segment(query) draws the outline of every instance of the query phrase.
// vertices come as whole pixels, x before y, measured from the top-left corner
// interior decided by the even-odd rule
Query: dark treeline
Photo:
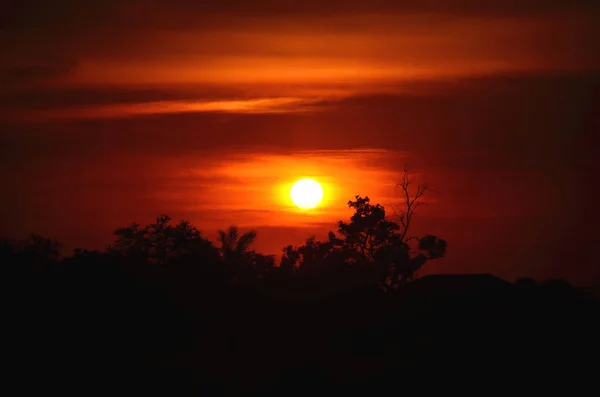
[[[4,239],[0,242],[3,324],[3,356],[6,379],[18,381],[21,388],[42,387],[48,391],[74,388],[84,393],[105,388],[172,393],[188,391],[235,395],[253,393],[287,394],[331,390],[395,391],[408,381],[452,373],[462,376],[458,382],[472,383],[480,375],[504,383],[516,379],[584,379],[597,368],[597,343],[600,314],[596,291],[574,288],[561,279],[539,283],[526,278],[512,284],[489,275],[442,275],[414,278],[417,271],[428,261],[445,256],[446,241],[435,236],[412,237],[407,234],[418,200],[427,187],[420,185],[415,195],[407,196],[397,223],[389,220],[383,207],[359,196],[349,203],[355,214],[322,242],[310,237],[302,247],[286,246],[280,259],[251,250],[256,232],[241,233],[235,226],[220,232],[218,242],[209,241],[189,222],[172,223],[167,215],[146,226],[134,224],[115,230],[115,242],[104,251],[75,250],[71,256],[61,257],[58,243],[37,235],[22,241]]]

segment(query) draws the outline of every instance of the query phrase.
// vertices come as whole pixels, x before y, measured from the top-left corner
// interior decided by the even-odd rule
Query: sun
[[[323,198],[323,190],[320,184],[313,179],[305,178],[296,182],[291,189],[290,194],[292,200],[295,205],[302,209],[312,209],[319,205]]]

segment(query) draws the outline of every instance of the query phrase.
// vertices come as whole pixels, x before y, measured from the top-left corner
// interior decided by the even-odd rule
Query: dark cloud
[[[577,98],[582,100],[589,99],[600,85],[600,75],[598,71],[566,73],[549,71],[542,73],[510,73],[488,76],[475,76],[453,79],[405,81],[355,88],[333,83],[323,87],[304,84],[244,84],[226,85],[206,84],[168,85],[108,87],[33,87],[15,92],[0,92],[0,103],[4,109],[56,109],[78,106],[128,104],[163,101],[193,100],[204,101],[227,100],[249,100],[262,97],[278,97],[295,96],[319,98],[320,105],[332,107],[338,106],[354,108],[359,110],[363,107],[397,107],[398,101],[420,104],[431,101],[442,102],[458,98],[476,105],[482,97],[496,97],[502,100],[517,96],[524,102],[551,100],[563,97]],[[61,74],[73,67],[75,62],[58,61],[54,63],[15,66],[6,69],[6,74],[18,79],[34,79]]]
[[[242,0],[227,1],[219,0],[202,1],[184,0],[127,0],[123,1],[111,0],[81,2],[77,0],[10,0],[5,3],[3,27],[14,27],[29,22],[26,27],[62,22],[71,25],[82,25],[87,22],[98,24],[105,22],[114,22],[124,17],[133,17],[136,11],[143,15],[144,10],[171,12],[184,15],[190,13],[200,17],[207,14],[241,14],[261,16],[304,15],[327,15],[349,13],[380,12],[430,12],[496,15],[599,10],[598,2],[591,0],[575,0],[571,1],[553,0],[491,0],[483,2],[476,0],[423,0],[418,2],[410,0],[372,0],[368,2],[357,0],[331,0],[326,2],[314,0],[258,0],[250,2]],[[141,21],[128,21],[136,24]]]
[[[25,50],[32,45],[41,48],[58,52],[62,49],[76,45],[83,49],[117,46],[131,34],[146,31],[172,29],[179,30],[194,29],[200,31],[213,28],[239,28],[239,24],[247,24],[255,20],[263,24],[267,21],[325,18],[348,15],[363,16],[370,13],[383,15],[416,13],[434,16],[529,16],[575,12],[589,14],[598,12],[600,8],[598,1],[588,0],[565,1],[559,0],[434,0],[413,1],[403,0],[375,0],[367,2],[359,0],[335,0],[326,2],[313,0],[272,0],[244,1],[133,0],[125,1],[110,0],[96,1],[60,0],[12,0],[3,3],[0,36],[0,44],[7,48]],[[349,20],[344,23],[346,28],[351,28],[356,21]],[[329,25],[335,24],[331,19]]]
[[[23,110],[32,109],[58,109],[79,106],[127,104],[162,101],[244,99],[244,93],[238,89],[222,87],[212,87],[205,85],[201,86],[176,87],[171,86],[141,87],[97,87],[75,88],[57,87],[34,87],[27,89],[22,89],[16,92],[0,92],[0,105],[5,109]],[[7,78],[40,78],[44,76],[54,76],[60,73],[65,69],[50,66],[46,68],[24,69],[15,68],[7,73]]]

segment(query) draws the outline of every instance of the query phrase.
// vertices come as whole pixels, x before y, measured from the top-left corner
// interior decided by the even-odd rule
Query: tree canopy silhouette
[[[188,221],[183,220],[174,225],[170,223],[171,218],[165,214],[156,218],[155,222],[142,227],[139,223],[133,223],[128,226],[117,229],[114,233],[116,240],[114,244],[108,248],[108,251],[130,259],[164,265],[182,257],[207,257],[212,260],[216,255],[216,250],[210,241],[203,238],[199,230]]]
[[[324,241],[311,236],[301,246],[284,246],[279,267],[274,255],[264,255],[250,248],[257,237],[256,231],[252,230],[242,233],[235,224],[224,230],[218,230],[218,246],[202,236],[201,232],[188,221],[183,220],[176,223],[167,215],[158,216],[155,221],[144,226],[137,222],[114,230],[115,241],[104,251],[90,251],[77,249],[67,263],[87,261],[98,263],[110,261],[137,269],[184,268],[189,276],[192,267],[198,276],[200,268],[206,278],[209,272],[229,280],[230,285],[278,282],[285,278],[319,278],[331,288],[340,283],[350,286],[371,283],[385,290],[396,287],[413,279],[416,273],[427,261],[443,257],[446,251],[446,241],[435,236],[407,237],[416,209],[423,204],[420,200],[428,188],[426,184],[418,184],[413,195],[409,188],[413,182],[406,167],[398,185],[402,188],[403,207],[398,211],[393,210],[399,222],[392,221],[381,204],[371,202],[370,197],[357,195],[347,204],[354,212],[347,221],[338,221],[336,234],[332,230]],[[33,235],[24,241],[3,240],[0,248],[4,257],[8,257],[10,263],[24,262],[40,270],[59,260],[60,246],[55,242],[40,236]],[[416,246],[410,247],[411,241],[417,241]]]
[[[443,257],[446,253],[447,241],[432,235],[426,235],[422,237],[407,237],[416,208],[424,204],[420,199],[428,188],[427,184],[419,184],[414,195],[410,191],[410,186],[413,182],[406,167],[399,185],[402,189],[403,206],[400,213],[395,212],[400,223],[389,220],[384,207],[380,204],[372,204],[369,197],[355,196],[355,200],[350,200],[347,205],[355,211],[348,222],[338,221],[338,237],[331,231],[326,241],[317,241],[315,237],[308,238],[303,246],[297,247],[288,246],[283,249],[282,265],[287,269],[297,265],[300,273],[312,274],[334,270],[370,270],[378,285],[384,290],[394,287],[412,280],[417,272],[427,261]],[[411,249],[409,243],[413,240],[417,241],[416,249]]]

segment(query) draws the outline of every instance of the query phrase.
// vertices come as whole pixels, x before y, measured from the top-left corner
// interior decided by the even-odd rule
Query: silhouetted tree
[[[163,215],[156,218],[156,222],[142,227],[137,223],[133,223],[129,226],[117,229],[114,233],[117,238],[114,244],[109,247],[109,251],[133,260],[159,264],[164,264],[182,257],[209,258],[217,254],[209,241],[203,238],[197,228],[187,221],[181,221],[174,225],[170,223],[171,217]]]
[[[403,190],[404,208],[397,214],[400,224],[387,219],[385,208],[379,204],[372,204],[369,197],[356,196],[354,201],[349,201],[348,206],[355,211],[349,222],[339,221],[338,226],[339,237],[330,231],[327,241],[318,241],[313,237],[309,238],[305,244],[295,249],[286,246],[281,264],[288,266],[299,264],[302,273],[319,274],[335,269],[341,277],[344,271],[360,269],[367,265],[373,269],[378,284],[384,289],[412,280],[415,274],[427,261],[443,257],[446,251],[446,241],[430,234],[420,238],[407,236],[416,208],[423,204],[420,199],[428,188],[427,184],[419,184],[414,194],[410,193],[409,187],[413,182],[406,167],[399,185]],[[408,243],[413,240],[417,241],[416,249],[411,249]]]
[[[397,206],[391,206],[400,223],[399,228],[400,249],[396,256],[392,274],[392,282],[402,282],[412,280],[420,268],[429,260],[437,259],[443,257],[446,252],[447,245],[446,241],[430,234],[420,238],[415,236],[409,237],[408,234],[417,208],[427,204],[421,200],[425,193],[430,189],[428,183],[416,183],[413,177],[411,177],[407,164],[405,165],[400,180],[395,185],[401,189],[400,195],[403,202]],[[414,240],[417,241],[417,248],[416,252],[409,248],[409,243]]]
[[[300,254],[298,251],[297,247],[293,247],[291,244],[283,248],[283,253],[279,267],[281,272],[285,275],[289,276],[293,274],[299,264],[300,258]]]
[[[232,280],[234,284],[240,282],[248,282],[255,278],[254,259],[256,252],[248,250],[253,243],[257,235],[254,229],[241,234],[237,226],[231,225],[226,231],[220,230],[218,239],[220,243],[219,252],[227,270],[232,276]]]
[[[256,238],[256,232],[252,230],[241,234],[236,226],[231,225],[227,231],[219,230],[219,241],[221,245],[220,250],[224,260],[227,262],[239,262],[247,257],[249,248],[253,243]]]
[[[407,164],[405,166],[401,176],[400,181],[395,184],[398,187],[402,189],[400,195],[403,203],[398,206],[391,206],[399,221],[401,226],[400,231],[401,240],[406,241],[408,232],[412,222],[413,217],[417,208],[426,204],[426,203],[421,200],[426,191],[430,189],[427,183],[417,183],[414,189],[411,190],[411,185],[415,185],[415,180],[411,177]]]
[[[51,263],[59,261],[60,255],[61,245],[56,241],[37,234],[32,234],[25,240],[18,245],[18,250],[28,257]]]
[[[44,271],[59,261],[61,256],[61,245],[57,241],[46,238],[38,234],[31,234],[25,239],[19,240],[4,238],[0,241],[0,259],[4,266],[21,268],[16,270],[37,272]]]
[[[346,245],[355,249],[359,252],[364,260],[371,262],[375,260],[376,253],[385,245],[391,243],[395,233],[399,228],[397,224],[387,220],[384,207],[379,204],[371,205],[369,197],[361,197],[357,195],[355,201],[349,201],[348,206],[355,210],[348,224],[340,220],[338,224],[339,228],[338,231],[343,237]]]
[[[254,252],[252,256],[252,268],[256,274],[257,278],[262,279],[270,272],[274,269],[275,265],[275,255],[266,255]]]

